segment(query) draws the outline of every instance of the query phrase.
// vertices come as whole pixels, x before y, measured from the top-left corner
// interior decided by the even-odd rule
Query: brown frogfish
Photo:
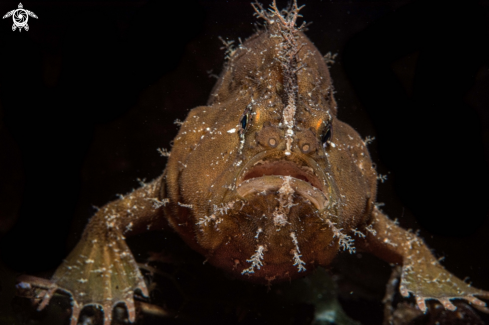
[[[338,253],[359,251],[371,253],[388,262],[402,267],[399,289],[403,297],[413,294],[420,309],[426,312],[425,300],[436,299],[447,309],[456,309],[450,299],[464,299],[479,309],[487,312],[486,304],[475,296],[489,299],[489,292],[472,287],[446,270],[417,235],[400,227],[380,210],[376,202],[377,175],[364,141],[353,128],[338,119],[332,82],[325,59],[305,35],[304,25],[297,25],[300,8],[294,2],[289,10],[279,10],[274,1],[268,11],[256,2],[253,6],[257,16],[265,21],[264,27],[236,48],[228,48],[226,63],[206,105],[192,109],[177,134],[163,174],[155,180],[104,206],[91,218],[78,244],[49,280],[22,279],[23,284],[43,289],[39,301],[39,309],[44,309],[57,289],[73,296],[71,324],[75,325],[81,309],[89,304],[103,307],[105,325],[110,325],[113,307],[120,302],[126,305],[130,322],[135,321],[134,292],[147,296],[148,290],[137,264],[125,241],[125,237],[147,231],[166,229],[177,233],[190,247],[204,256],[209,263],[244,281],[269,284],[304,276],[319,266],[328,266]]]

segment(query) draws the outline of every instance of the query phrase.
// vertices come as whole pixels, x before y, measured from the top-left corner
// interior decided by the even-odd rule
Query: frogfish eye
[[[331,138],[332,128],[331,124],[328,124],[324,130],[321,136],[321,142],[323,143],[323,147],[326,147],[327,143],[330,139]]]
[[[241,120],[241,125],[243,130],[246,129],[247,124],[248,120],[248,114],[247,114],[243,115],[243,116]]]

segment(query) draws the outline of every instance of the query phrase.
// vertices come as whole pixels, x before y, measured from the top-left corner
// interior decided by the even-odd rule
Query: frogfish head
[[[238,275],[251,275],[249,279],[260,282],[287,279],[300,275],[318,265],[328,265],[340,248],[354,250],[353,239],[341,230],[354,228],[368,212],[371,198],[375,197],[375,173],[363,142],[355,131],[336,118],[336,105],[331,78],[324,58],[296,24],[299,9],[296,4],[285,14],[273,5],[271,12],[255,6],[257,12],[266,22],[266,27],[251,37],[237,48],[228,48],[228,60],[206,106],[192,110],[177,137],[167,169],[168,191],[176,198],[193,207],[187,210],[182,204],[173,204],[174,226],[195,248],[207,255],[210,262]],[[183,231],[174,225],[184,219],[190,224]],[[177,150],[177,143],[187,143],[186,150]],[[172,164],[178,169],[178,175],[170,171]],[[355,193],[357,188],[364,190],[361,194]]]

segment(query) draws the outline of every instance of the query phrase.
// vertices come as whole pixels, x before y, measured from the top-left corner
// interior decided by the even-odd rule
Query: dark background
[[[50,274],[77,241],[95,206],[99,206],[138,186],[137,178],[151,180],[163,171],[166,161],[155,149],[168,147],[177,130],[173,120],[184,119],[189,109],[204,104],[216,80],[211,74],[220,74],[224,56],[218,36],[228,39],[245,39],[253,33],[255,20],[249,1],[186,1],[54,2],[23,2],[24,8],[35,12],[40,19],[29,18],[30,31],[11,32],[12,18],[0,20],[0,263],[3,274]],[[340,118],[350,124],[363,136],[377,137],[370,149],[379,173],[388,175],[388,182],[379,185],[379,201],[387,203],[383,210],[407,228],[421,229],[421,235],[438,256],[447,256],[444,265],[461,279],[468,275],[475,286],[489,290],[489,203],[489,26],[489,1],[307,1],[302,13],[306,21],[313,21],[307,34],[322,53],[340,53],[331,71],[335,86]],[[0,5],[0,15],[18,7],[17,1],[2,1]],[[2,283],[0,302],[6,302],[6,284]],[[286,1],[278,1],[280,7],[286,6]]]

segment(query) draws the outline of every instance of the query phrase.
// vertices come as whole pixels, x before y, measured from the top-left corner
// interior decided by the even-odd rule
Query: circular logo
[[[27,24],[28,18],[27,12],[23,9],[17,9],[13,15],[13,20],[16,26],[19,27],[23,27]]]

